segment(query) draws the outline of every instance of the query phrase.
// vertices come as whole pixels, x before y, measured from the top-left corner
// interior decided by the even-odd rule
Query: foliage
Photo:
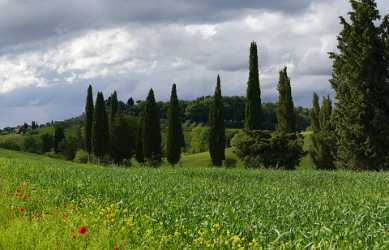
[[[78,149],[76,153],[74,158],[73,161],[79,163],[88,163],[89,157],[88,153],[85,151],[81,149]]]
[[[260,95],[261,95],[259,79],[259,68],[258,59],[257,44],[254,42],[252,42],[250,48],[249,71],[249,78],[247,84],[247,96],[245,112],[245,128],[249,130],[256,130],[261,129],[262,122],[261,105],[261,99]]]
[[[272,133],[265,131],[256,131],[244,130],[237,134],[232,141],[232,145],[237,156],[244,162],[247,167],[255,168],[260,167],[292,170],[299,164],[301,159],[304,155],[303,147],[303,140],[301,136],[294,133],[287,134],[278,132]]]
[[[54,140],[54,150],[57,154],[59,151],[59,144],[64,140],[65,136],[64,127],[61,125],[57,125],[56,127],[55,125]]]
[[[54,140],[53,136],[47,133],[40,135],[41,147],[40,153],[45,153],[51,151],[51,150],[54,146]]]
[[[217,79],[217,83],[214,96],[213,101],[210,108],[209,119],[209,150],[211,158],[212,164],[215,166],[221,166],[225,157],[225,147],[226,139],[224,123],[224,112],[223,107],[224,109],[221,92],[221,87],[220,76],[218,75]]]
[[[313,95],[312,105],[311,116],[311,128],[314,133],[316,133],[320,131],[320,117],[319,119],[320,111],[319,98],[317,94],[315,92]]]
[[[296,122],[296,117],[294,111],[294,105],[291,92],[291,87],[290,80],[287,74],[287,68],[285,67],[279,74],[279,81],[278,85],[279,97],[277,105],[277,131],[281,133],[290,133],[295,132]]]
[[[59,143],[59,144],[58,148],[60,153],[64,156],[66,160],[73,160],[75,157],[78,147],[78,139],[72,136],[68,136],[70,137],[67,137]]]
[[[349,14],[349,21],[342,17],[340,18],[343,29],[338,37],[338,53],[330,53],[333,60],[333,69],[331,83],[336,93],[335,123],[338,147],[337,158],[338,166],[353,169],[389,169],[389,98],[389,87],[388,83],[389,75],[389,59],[386,55],[389,47],[386,40],[388,36],[386,26],[381,20],[377,6],[374,0],[351,0],[352,10]]]
[[[111,96],[110,103],[110,120],[111,124],[113,123],[118,112],[118,102],[117,93],[115,90],[114,92]]]
[[[145,160],[144,161],[143,144],[143,119],[140,119],[138,123],[137,133],[136,140],[136,148],[135,157],[138,163],[143,164]]]
[[[171,94],[169,110],[168,117],[168,124],[167,147],[167,160],[170,164],[175,165],[180,161],[181,155],[181,148],[185,146],[184,139],[183,131],[180,116],[180,111],[176,88],[176,84],[173,84]]]
[[[197,126],[192,129],[191,134],[191,144],[190,142],[191,153],[198,153],[208,151],[209,147],[209,128],[207,127],[201,126]]]
[[[100,92],[98,92],[96,102],[94,114],[93,133],[93,149],[94,153],[98,159],[102,159],[103,157],[109,153],[109,134],[108,117],[106,111],[103,94]]]
[[[121,164],[125,160],[130,160],[135,152],[136,140],[136,134],[137,128],[135,119],[126,117],[123,115],[117,115],[112,125],[111,132],[111,156],[116,164]]]
[[[94,111],[93,96],[92,87],[93,86],[89,85],[87,93],[86,105],[85,110],[85,148],[89,156],[92,152],[92,139],[93,133],[92,135],[93,129],[93,124],[94,116],[93,118]]]
[[[149,92],[146,102],[144,113],[143,122],[143,153],[146,160],[150,165],[158,165],[161,161],[162,154],[161,141],[161,137],[160,118],[159,109],[156,103],[153,90],[151,89]]]
[[[336,148],[336,139],[334,135],[334,131],[332,119],[332,104],[329,96],[328,98],[323,98],[323,103],[319,113],[319,128],[313,133],[312,140],[312,144],[310,150],[310,154],[315,165],[317,169],[332,170],[336,168],[335,164]]]
[[[40,147],[39,143],[35,137],[31,136],[27,136],[24,140],[23,150],[27,152],[34,153],[39,153],[40,151]]]
[[[0,148],[12,150],[20,151],[21,149],[20,145],[15,142],[16,141],[10,140],[6,140],[2,142],[0,142]]]

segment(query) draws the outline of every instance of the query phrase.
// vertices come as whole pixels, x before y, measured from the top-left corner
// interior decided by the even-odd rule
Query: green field
[[[376,248],[387,249],[389,245],[389,174],[374,172],[320,172],[311,170],[283,171],[213,168],[190,164],[191,158],[184,157],[182,167],[174,168],[165,166],[157,169],[134,167],[130,169],[77,164],[36,155],[0,150],[0,249],[115,249],[128,249],[139,248],[143,249],[222,248],[282,248],[286,249],[321,248],[369,249]],[[85,235],[79,232],[81,225],[87,228]]]

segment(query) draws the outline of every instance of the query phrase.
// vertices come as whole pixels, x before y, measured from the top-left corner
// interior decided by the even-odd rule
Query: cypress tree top
[[[161,148],[161,142],[160,119],[160,113],[159,108],[155,100],[153,89],[150,89],[146,102],[145,106],[143,124],[143,151],[145,159],[153,163],[160,163],[162,155]]]
[[[90,84],[87,91],[87,96],[85,110],[85,144],[86,150],[88,153],[88,155],[90,155],[92,151],[92,137],[93,119],[94,109],[93,98],[92,87]]]
[[[261,96],[259,78],[259,68],[258,59],[257,44],[254,42],[252,42],[250,48],[249,73],[249,77],[247,85],[247,96],[245,114],[245,128],[251,130],[256,130],[261,129],[261,118],[262,120],[261,113]]]
[[[102,93],[98,91],[97,95],[95,108],[95,112],[93,131],[93,147],[95,155],[100,158],[104,157],[109,151],[109,133],[108,118],[105,107],[104,97]]]
[[[291,90],[290,80],[287,74],[287,67],[280,71],[279,76],[279,85],[278,83],[279,98],[277,108],[277,121],[278,119],[277,129],[279,132],[290,133],[295,131],[295,127],[296,119],[294,109],[294,105],[292,97]]]
[[[168,123],[169,121],[168,127],[167,150],[167,159],[170,164],[174,165],[178,163],[180,159],[183,135],[182,131],[182,127],[180,118],[179,105],[176,89],[176,84],[173,84],[172,88],[170,101],[168,115]]]
[[[209,136],[209,150],[213,166],[221,166],[223,161],[225,158],[225,140],[226,140],[225,136],[224,115],[224,109],[222,97],[221,92],[221,83],[219,75],[217,78],[217,84],[212,104],[211,104],[209,116],[209,125],[210,129]]]
[[[313,95],[312,105],[311,116],[311,127],[314,133],[316,133],[320,131],[320,124],[319,119],[320,109],[319,98],[317,94],[315,92]]]

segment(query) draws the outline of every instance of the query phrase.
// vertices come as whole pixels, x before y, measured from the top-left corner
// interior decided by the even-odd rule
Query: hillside
[[[388,237],[385,233],[389,210],[387,190],[389,175],[385,173],[369,173],[298,171],[287,172],[281,171],[207,168],[203,166],[153,169],[136,167],[130,169],[77,164],[31,154],[0,150],[0,249],[113,249],[116,245],[119,249],[146,248],[183,248],[187,247],[210,248],[251,248],[258,247],[291,248],[318,247],[327,249],[332,248],[388,247]],[[183,161],[190,165],[191,158],[187,158]]]

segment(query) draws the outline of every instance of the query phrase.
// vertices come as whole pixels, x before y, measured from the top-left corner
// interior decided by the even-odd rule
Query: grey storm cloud
[[[10,126],[33,120],[40,122],[63,119],[78,115],[83,111],[87,84],[93,84],[95,92],[103,91],[106,97],[116,89],[120,98],[125,101],[130,97],[144,99],[150,87],[155,88],[157,100],[168,100],[172,82],[177,83],[179,98],[191,99],[212,93],[216,80],[216,75],[221,74],[223,95],[244,95],[248,73],[248,49],[250,41],[255,40],[259,45],[262,97],[263,101],[275,101],[277,97],[276,85],[279,70],[286,65],[292,80],[293,94],[297,105],[309,106],[313,90],[322,95],[333,94],[328,82],[331,72],[331,64],[327,52],[336,50],[336,36],[340,29],[338,17],[347,15],[349,7],[348,0],[189,0],[150,0],[146,1],[124,0],[0,0],[0,95],[0,118],[0,127]],[[377,0],[381,14],[387,13],[389,7],[384,4],[385,0]]]
[[[279,0],[275,1],[261,0],[197,0],[193,1],[173,0],[114,0],[110,1],[102,0],[22,0],[0,0],[0,7],[2,14],[0,18],[0,34],[5,34],[0,37],[0,46],[12,45],[37,40],[47,37],[57,36],[64,33],[93,28],[103,27],[134,22],[141,24],[160,23],[211,23],[220,22],[236,18],[256,9],[273,10],[293,14],[305,10],[312,0]]]

